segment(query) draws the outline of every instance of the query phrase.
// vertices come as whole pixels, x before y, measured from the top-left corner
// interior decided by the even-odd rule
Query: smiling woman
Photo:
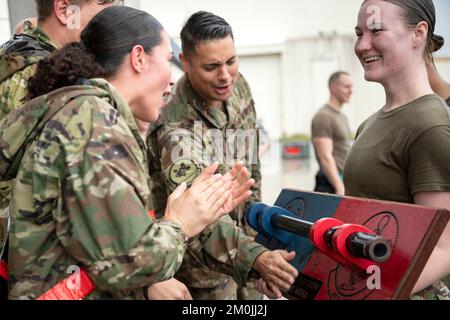
[[[433,93],[427,77],[426,62],[430,57],[431,53],[441,48],[444,42],[443,38],[434,34],[435,22],[435,10],[432,0],[365,0],[361,7],[356,28],[357,40],[355,44],[355,52],[363,66],[366,80],[380,83],[384,88],[386,96],[386,104],[359,127],[354,144],[347,158],[344,170],[345,195],[394,201],[450,209],[450,110],[443,99]],[[435,282],[450,273],[450,225],[447,226],[418,281],[413,292],[418,292],[433,283],[434,287],[418,293],[415,297],[439,298],[449,294],[442,282]]]

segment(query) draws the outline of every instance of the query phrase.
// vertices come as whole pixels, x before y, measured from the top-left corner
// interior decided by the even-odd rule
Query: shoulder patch
[[[200,173],[200,168],[192,160],[188,159],[180,159],[173,163],[169,170],[169,179],[171,183],[178,185],[184,182],[186,182],[189,186],[193,181]]]

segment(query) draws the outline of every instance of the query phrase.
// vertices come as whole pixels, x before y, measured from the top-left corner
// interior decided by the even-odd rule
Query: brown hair
[[[49,17],[51,16],[54,6],[54,1],[52,0],[35,0],[38,17],[38,21],[44,21]],[[93,0],[70,0],[71,5],[77,5],[81,7]],[[97,0],[97,3],[101,5],[109,4],[114,2],[118,0]]]
[[[433,52],[435,52],[442,48],[444,44],[444,39],[442,36],[434,34],[436,22],[436,12],[434,4],[432,0],[382,0],[394,4],[404,9],[404,18],[409,26],[415,27],[419,22],[424,21],[428,24],[428,29],[427,42],[426,46],[425,55],[428,56]]]

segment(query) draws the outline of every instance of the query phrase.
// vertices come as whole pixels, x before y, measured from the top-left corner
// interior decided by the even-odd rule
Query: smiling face
[[[230,35],[222,39],[207,41],[203,41],[197,44],[194,51],[187,56],[181,55],[181,59],[185,71],[190,82],[194,89],[205,101],[210,106],[214,107],[219,106],[230,97],[235,86],[238,75],[239,62],[236,53],[234,42]]]
[[[413,41],[414,30],[407,25],[403,16],[403,9],[397,5],[381,0],[369,0],[364,2],[359,12],[357,25],[355,29],[358,38],[355,44],[355,52],[361,63],[365,72],[365,79],[369,81],[373,81],[381,83],[385,83],[392,79],[398,79],[401,74],[416,63],[417,55]]]

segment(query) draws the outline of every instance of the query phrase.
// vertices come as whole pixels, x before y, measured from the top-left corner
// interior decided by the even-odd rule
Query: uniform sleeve
[[[91,119],[85,120],[92,107],[89,103],[83,103],[84,108],[67,123],[61,137],[63,141],[65,165],[64,194],[63,201],[58,205],[66,207],[57,218],[57,235],[67,252],[84,266],[95,283],[97,288],[115,295],[119,292],[128,291],[171,278],[180,266],[186,247],[180,227],[176,224],[168,222],[157,222],[151,219],[146,212],[145,203],[149,191],[143,161],[136,150],[138,146],[127,126],[116,110],[110,109],[100,113],[91,112]]]
[[[163,126],[158,133],[158,144],[160,155],[161,171],[168,189],[170,193],[174,191],[178,185],[184,182],[190,185],[196,177],[200,174],[202,170],[210,165],[214,162],[207,152],[204,152],[202,137],[200,135],[202,134],[201,129],[198,136],[195,131],[182,128],[181,124],[175,123],[171,123]]]
[[[246,205],[246,210],[250,204],[261,201],[261,184],[262,180],[261,171],[261,163],[259,153],[260,139],[260,135],[258,132],[257,143],[256,148],[254,148],[254,154],[252,158],[251,173],[251,177],[255,180],[255,184],[253,186],[251,190],[252,191],[252,195],[249,199]],[[253,98],[251,106],[253,117],[253,129],[258,130],[255,123],[256,119],[256,111],[254,105]]]
[[[411,194],[419,192],[430,192],[434,191],[441,192],[450,192],[450,126],[437,126],[430,129],[420,135],[412,145],[408,153],[409,160],[408,177]]]
[[[209,269],[232,276],[236,283],[241,286],[245,286],[246,282],[253,280],[252,266],[256,258],[262,253],[269,250],[244,234],[243,230],[237,228],[235,222],[228,216],[223,216],[216,224],[205,229],[200,236],[198,236],[191,241],[188,249],[191,255],[195,256],[197,263],[208,266]]]
[[[32,65],[22,70],[17,72],[12,76],[0,84],[0,119],[4,119],[9,113],[19,108],[23,104],[22,100],[27,94],[27,88],[28,80],[34,73],[37,65]],[[6,227],[6,220],[7,212],[6,208],[9,206],[12,195],[13,181],[0,181],[0,242],[3,243],[4,231]],[[0,245],[0,251],[1,249],[1,243]]]
[[[262,183],[261,164],[259,152],[260,142],[260,137],[258,133],[257,145],[254,151],[251,167],[251,177],[255,180],[255,184],[251,187],[252,194],[245,204],[243,214],[240,222],[242,226],[245,233],[250,236],[255,237],[257,234],[255,230],[247,223],[246,216],[248,210],[251,205],[262,201],[262,197],[261,193]],[[256,112],[252,103],[252,106],[254,115],[254,119],[256,119]],[[254,124],[255,128],[256,130],[256,124]]]
[[[211,269],[233,276],[240,283],[244,283],[254,259],[266,249],[244,234],[242,230],[228,217],[220,219],[215,225],[208,228],[194,241],[189,244],[189,252],[198,259],[203,259],[205,264]],[[162,171],[169,190],[173,190],[185,180],[189,185],[200,173],[205,167],[213,163],[212,159],[208,157],[208,152],[203,157],[201,137],[196,136],[194,131],[183,129],[178,129],[176,124],[165,125],[158,135],[160,143]]]
[[[314,118],[312,122],[311,130],[313,139],[314,138],[333,138],[333,134],[332,125],[330,117],[325,114],[317,114]]]
[[[23,104],[23,100],[28,92],[27,87],[29,78],[34,75],[37,67],[37,63],[27,67],[22,70],[17,72],[9,78],[0,84],[0,119],[3,119],[9,113],[19,108]]]
[[[246,204],[246,208],[245,212],[247,212],[248,207],[252,204],[254,203],[261,202],[261,192],[262,180],[260,168],[261,166],[259,156],[258,158],[258,163],[254,165],[252,165],[251,177],[255,180],[255,184],[251,187],[252,194]]]

